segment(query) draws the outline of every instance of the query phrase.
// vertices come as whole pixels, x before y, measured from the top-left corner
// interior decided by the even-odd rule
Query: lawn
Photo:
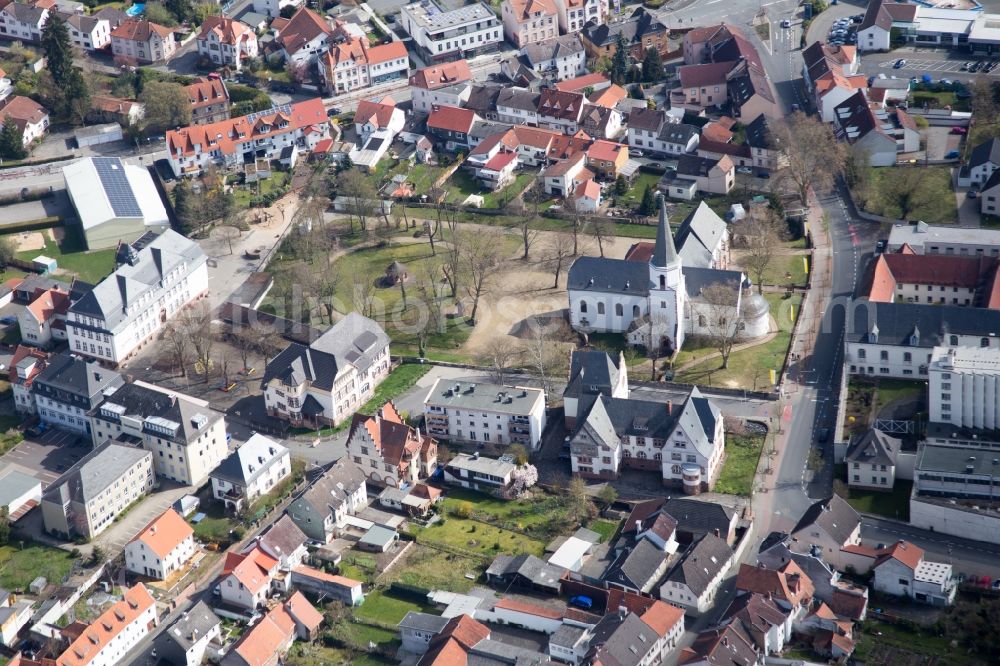
[[[468,222],[477,224],[505,226],[509,227],[520,225],[522,218],[512,215],[489,215],[476,212],[474,208],[455,212],[456,218],[462,222]],[[613,223],[613,235],[625,238],[648,239],[655,239],[656,233],[656,224],[637,224]],[[531,222],[531,228],[543,231],[569,231],[571,226],[568,220],[540,216]],[[433,217],[433,211],[428,208],[420,208],[411,206],[406,208],[406,215],[410,218],[419,219],[428,219]]]
[[[387,402],[412,388],[430,369],[430,365],[418,364],[402,364],[392,371],[390,375],[377,386],[373,395],[358,411],[364,414],[370,414]]]
[[[58,243],[53,239],[53,230],[49,229],[41,231],[46,237],[46,244],[43,249],[18,252],[16,256],[21,259],[29,261],[40,255],[45,255],[57,260],[59,272],[52,277],[69,281],[74,276],[87,282],[96,283],[113,271],[115,267],[114,257],[116,252],[114,248],[100,250],[88,251],[77,226],[63,227],[65,234],[62,242]],[[0,273],[0,281],[23,275],[23,271],[9,270]]]
[[[658,183],[662,176],[656,173],[640,172],[626,194],[621,196],[615,195],[612,187],[611,194],[615,207],[633,208],[638,207],[642,200],[646,187],[651,187],[654,194],[656,193]]]
[[[238,205],[242,208],[247,208],[251,205],[251,200],[272,193],[282,192],[285,190],[289,180],[289,174],[278,171],[273,171],[271,176],[265,179],[252,183],[233,187],[233,196]]]
[[[854,633],[857,644],[853,658],[859,662],[872,665],[888,665],[905,664],[909,666],[954,666],[986,663],[990,660],[974,659],[962,649],[957,649],[951,646],[951,637],[936,635],[926,628],[919,628],[914,631],[886,622],[868,620],[863,625],[863,629]]]
[[[926,383],[922,381],[913,381],[889,379],[878,380],[876,391],[875,400],[876,405],[875,410],[876,415],[886,406],[895,401],[907,398],[922,396],[926,387]]]
[[[470,194],[477,194],[483,197],[482,207],[492,209],[502,208],[514,197],[522,192],[536,177],[536,173],[532,171],[524,171],[518,172],[513,183],[497,192],[490,192],[483,189],[480,184],[469,171],[460,168],[445,182],[445,186],[448,191],[445,201],[449,203],[462,204]]]
[[[367,594],[363,603],[354,610],[354,615],[361,619],[366,619],[377,622],[396,624],[410,611],[433,613],[437,614],[432,606],[428,604],[423,604],[392,595],[386,591],[378,589]]]
[[[387,666],[397,662],[385,660],[374,655],[354,652],[349,650],[325,646],[321,640],[308,643],[297,640],[292,646],[284,660],[286,666]]]
[[[619,524],[617,521],[599,520],[595,520],[588,525],[586,528],[597,533],[601,536],[601,543],[606,543],[614,536],[618,528]]]
[[[442,552],[418,544],[411,547],[405,561],[392,568],[389,573],[389,580],[430,590],[439,589],[464,593],[471,589],[477,582],[484,570],[484,564],[479,560]],[[472,579],[465,577],[472,574]]]
[[[969,100],[958,99],[954,91],[934,91],[914,89],[912,93],[912,100],[911,104],[915,107],[925,107],[942,109],[949,105],[954,111],[969,111],[970,107]]]
[[[461,489],[450,489],[441,504],[444,512],[450,519],[462,520],[458,514],[463,508],[471,509],[473,517],[493,523],[498,527],[526,533],[540,541],[547,541],[576,527],[568,516],[561,497],[536,490],[529,499],[506,501],[474,491]]]
[[[69,553],[63,550],[27,541],[21,550],[14,544],[0,547],[0,587],[10,590],[26,590],[31,582],[39,576],[45,577],[47,581],[58,586],[70,572],[75,560]]]
[[[956,199],[952,190],[951,170],[948,166],[932,167],[900,167],[870,168],[867,187],[864,191],[863,207],[869,212],[894,219],[916,218],[931,224],[954,224],[957,219]],[[914,182],[912,191],[908,191],[899,175],[902,169],[919,169],[923,178]]]
[[[291,461],[291,474],[277,485],[269,492],[256,500],[251,507],[253,511],[250,520],[258,520],[266,515],[285,498],[304,477],[306,462],[294,457]]]
[[[811,264],[811,256],[806,254],[796,255],[781,254],[775,256],[764,273],[763,279],[764,285],[769,285],[805,287],[808,283],[808,273],[806,267],[807,263]]]
[[[417,195],[427,194],[437,179],[445,172],[445,168],[424,164],[415,164],[407,173],[407,179],[414,185],[414,193]]]
[[[397,632],[354,622],[345,622],[336,627],[351,644],[366,646],[370,643],[386,648],[398,647],[400,641]]]
[[[906,481],[897,479],[891,492],[870,491],[852,488],[847,489],[847,502],[859,512],[879,515],[904,521],[909,521],[909,503],[912,487],[912,481]],[[848,469],[846,473],[850,474],[852,470]]]
[[[750,496],[752,492],[753,481],[759,461],[765,438],[758,436],[754,437],[744,436],[727,435],[726,439],[724,464],[715,488],[715,492],[745,496]]]
[[[0,418],[0,455],[7,453],[23,440],[23,435],[16,428],[23,421],[23,417],[19,415],[2,415]],[[11,389],[7,382],[0,382],[7,385],[0,393],[5,393]]]
[[[721,369],[721,359],[716,356],[677,373],[675,381],[752,390],[767,390],[772,388],[768,370],[773,369],[776,374],[780,372],[791,340],[791,334],[802,298],[798,293],[786,298],[781,294],[769,293],[764,296],[770,302],[772,316],[775,320],[779,329],[775,337],[768,342],[732,352],[727,369]],[[690,361],[717,351],[709,345],[692,340],[684,344]],[[683,364],[675,361],[675,367]]]
[[[419,543],[436,544],[479,555],[488,560],[499,554],[509,554],[513,555],[525,553],[541,556],[544,550],[544,543],[516,532],[506,530],[476,521],[449,516],[446,520],[425,528],[411,527]]]
[[[229,546],[233,539],[232,530],[243,529],[242,525],[237,521],[226,515],[223,503],[202,495],[199,511],[205,513],[205,518],[196,524],[192,524],[195,538],[205,543],[216,543],[223,547]]]

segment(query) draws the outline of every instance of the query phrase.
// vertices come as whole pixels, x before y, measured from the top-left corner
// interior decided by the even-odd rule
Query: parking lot
[[[900,71],[913,71],[928,72],[951,73],[969,73],[964,68],[967,61],[959,60],[942,60],[938,59],[934,60],[912,59],[907,58],[903,67],[899,68]],[[878,63],[879,68],[895,69],[895,61],[886,61]],[[986,74],[1000,76],[1000,67],[990,72],[985,72],[981,69],[977,73],[981,75]]]
[[[8,467],[39,479],[44,489],[54,481],[92,449],[89,438],[62,431],[51,430],[35,438],[27,438],[13,449],[0,458],[0,467]]]

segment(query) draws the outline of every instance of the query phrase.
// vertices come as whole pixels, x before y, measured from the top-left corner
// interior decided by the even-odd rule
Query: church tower
[[[680,349],[684,342],[683,316],[686,293],[681,259],[678,255],[666,212],[665,201],[661,200],[657,234],[654,251],[649,262],[650,283],[649,308],[653,340],[659,342],[664,353]]]

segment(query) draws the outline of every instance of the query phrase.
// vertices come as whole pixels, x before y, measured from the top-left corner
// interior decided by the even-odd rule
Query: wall
[[[927,503],[911,497],[910,504],[910,524],[915,527],[953,536],[967,537],[974,534],[989,543],[1000,544],[1000,514],[986,515],[957,507]]]

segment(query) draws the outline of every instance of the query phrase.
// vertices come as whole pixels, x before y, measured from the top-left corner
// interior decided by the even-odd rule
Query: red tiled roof
[[[701,134],[702,139],[722,143],[729,143],[732,139],[734,135],[731,131],[718,122],[710,122],[703,127]]]
[[[588,159],[615,162],[621,154],[625,146],[619,143],[605,140],[597,140],[588,148],[587,153]]]
[[[610,85],[610,81],[604,74],[598,73],[591,73],[562,81],[555,84],[557,90],[569,92],[580,92],[589,87],[597,89],[598,86],[606,87]]]
[[[276,655],[282,654],[294,640],[295,634],[295,623],[283,605],[277,605],[270,611],[240,639],[233,650],[248,666],[263,666],[273,661]]]
[[[364,124],[370,122],[378,128],[387,128],[391,119],[396,106],[392,97],[386,96],[378,102],[366,100],[361,100],[358,104],[354,120],[355,124]]]
[[[317,37],[324,34],[329,35],[331,31],[329,24],[318,14],[307,7],[301,7],[279,30],[276,41],[280,44],[286,53],[293,54]]]
[[[33,379],[46,367],[49,353],[34,347],[18,344],[9,363],[8,376],[10,383],[17,384],[23,382],[24,387],[29,387]],[[29,376],[22,380],[18,379],[17,368],[17,364],[22,360],[31,356],[36,359],[35,365]]]
[[[557,12],[555,4],[552,0],[507,0],[515,18],[519,21],[526,21],[533,17],[537,12],[544,16],[555,16]]]
[[[483,165],[483,168],[493,171],[499,172],[517,160],[517,154],[513,152],[501,151],[495,155]]]
[[[698,64],[681,66],[678,70],[681,88],[693,88],[711,85],[726,85],[727,76],[734,67],[734,62],[730,62]]]
[[[15,120],[22,132],[26,123],[34,124],[38,124],[48,115],[48,111],[35,101],[27,97],[18,95],[9,98],[5,104],[0,108],[0,123],[8,116]]]
[[[923,559],[924,555],[924,550],[914,544],[904,541],[899,541],[879,551],[875,567],[877,567],[891,559],[897,560],[909,569],[915,571]]]
[[[448,106],[441,106],[432,111],[427,120],[427,127],[432,128],[464,133],[469,133],[476,116],[475,112],[463,108]]]
[[[330,574],[323,571],[304,565],[299,565],[293,569],[293,572],[317,580],[335,584],[352,589],[363,585],[361,582],[343,576]]]
[[[48,289],[41,292],[26,308],[38,322],[45,322],[50,320],[53,316],[61,314],[65,315],[68,310],[69,304],[69,295],[64,291],[53,289]]]
[[[112,640],[139,618],[142,614],[155,605],[155,601],[143,584],[139,583],[126,591],[122,599],[116,602],[85,628],[55,661],[56,666],[85,666],[91,663],[99,652],[105,648]]]
[[[139,102],[103,95],[91,96],[91,108],[107,113],[117,113],[126,114],[130,112],[133,106],[137,105]]]
[[[395,41],[367,48],[367,58],[369,64],[375,64],[403,58],[408,58],[408,53],[404,42],[400,41]]]
[[[161,559],[165,558],[186,539],[193,536],[193,528],[172,508],[168,508],[165,512],[155,518],[129,542],[140,541],[156,555]]]
[[[173,29],[160,25],[144,19],[140,19],[130,18],[125,20],[111,32],[111,37],[131,41],[135,41],[148,43],[152,35],[156,34],[162,38],[166,38],[173,34]]]
[[[600,185],[596,183],[593,179],[588,179],[580,183],[575,192],[575,197],[579,199],[584,197],[596,201],[599,199],[601,192]]]
[[[250,26],[240,21],[225,16],[209,16],[203,21],[197,40],[208,40],[211,33],[216,34],[220,43],[230,45],[236,45],[245,39],[256,39],[256,34]]]
[[[649,626],[661,637],[666,637],[679,622],[683,622],[685,612],[681,609],[661,601],[654,601],[652,605],[644,612],[640,614],[640,618]]]
[[[317,629],[322,623],[324,619],[322,614],[313,607],[300,591],[296,591],[285,603],[285,609],[296,622],[303,625],[311,631]]]
[[[224,82],[221,78],[212,76],[213,77],[200,77],[193,82],[185,87],[192,108],[196,109],[213,104],[225,102],[229,100],[229,94]]]
[[[762,566],[754,566],[742,563],[736,581],[736,589],[765,595],[770,594],[774,598],[784,601],[796,607],[812,598],[814,591],[813,583],[794,561],[790,561],[779,570],[768,569]]]
[[[587,100],[592,104],[608,108],[615,108],[617,104],[627,97],[627,93],[623,87],[614,84],[602,90],[593,92]]]
[[[411,86],[423,88],[429,90],[434,90],[458,83],[472,80],[471,70],[465,60],[458,61],[436,65],[418,70],[411,76],[409,82]]]

